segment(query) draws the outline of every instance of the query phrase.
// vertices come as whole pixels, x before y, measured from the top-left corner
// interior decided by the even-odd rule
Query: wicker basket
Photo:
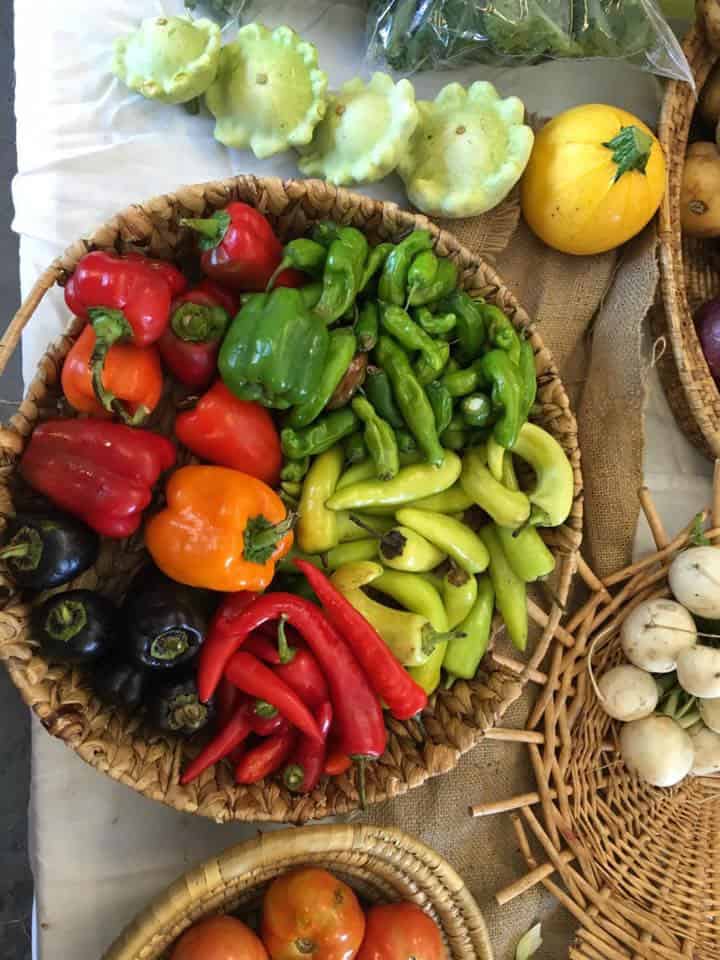
[[[152,960],[165,956],[167,949],[185,929],[203,917],[221,912],[241,912],[257,908],[266,884],[287,870],[304,865],[324,867],[348,882],[366,903],[406,900],[416,903],[435,920],[442,932],[448,951],[448,960],[492,960],[492,951],[485,923],[477,904],[454,869],[434,851],[401,831],[379,827],[342,825],[314,827],[270,833],[232,848],[180,878],[134,920],[105,954],[102,960]]]
[[[358,806],[354,772],[329,781],[307,797],[293,795],[271,782],[241,788],[234,783],[230,766],[221,763],[184,788],[179,786],[178,777],[184,753],[197,748],[147,729],[139,718],[108,707],[95,697],[81,670],[43,660],[27,632],[29,607],[12,593],[0,613],[0,654],[20,692],[51,734],[61,738],[91,765],[149,797],[163,801],[180,810],[200,813],[217,820],[270,820],[300,822],[350,811]],[[178,226],[179,218],[204,216],[237,198],[262,209],[283,238],[302,235],[312,220],[329,218],[359,226],[373,240],[397,239],[418,225],[432,230],[437,251],[456,260],[464,286],[476,295],[486,295],[508,311],[518,325],[529,326],[528,318],[492,269],[424,217],[318,182],[240,177],[188,188],[125,210],[85,240],[76,243],[42,276],[6,332],[0,347],[0,370],[39,303],[54,284],[64,282],[82,256],[91,248],[141,249],[156,256],[183,258],[191,239]],[[477,743],[520,694],[526,665],[506,658],[501,662],[488,660],[474,682],[457,684],[451,695],[439,693],[419,722],[400,723],[389,719],[389,744],[384,757],[368,769],[368,800],[374,802],[395,796],[453,768],[461,755]],[[539,380],[540,420],[566,449],[574,469],[576,498],[567,526],[552,531],[552,543],[558,559],[554,591],[561,604],[567,596],[581,535],[582,499],[576,424],[556,369],[538,334],[531,332]],[[7,515],[23,493],[15,472],[16,462],[37,420],[57,413],[59,368],[81,325],[76,320],[60,341],[48,349],[18,413],[0,434],[0,510]],[[117,597],[145,556],[141,535],[123,541],[105,541],[96,567],[74,583]],[[530,603],[530,615],[543,630],[531,665],[539,664],[560,618],[560,607],[547,601],[545,609]],[[170,429],[175,408],[170,397],[159,425]]]
[[[680,225],[680,195],[685,157],[693,117],[697,101],[692,89],[686,82],[672,81],[667,86],[660,119],[659,137],[668,161],[668,188],[660,210],[659,227],[662,301],[651,314],[653,334],[657,338],[664,337],[667,342],[665,351],[659,351],[659,372],[672,409],[681,428],[692,442],[711,458],[720,456],[720,393],[707,365],[693,322],[693,312],[704,302],[720,293],[720,247],[717,242],[683,237]],[[699,91],[718,58],[718,53],[708,45],[702,25],[697,25],[684,40],[683,47]]]
[[[657,546],[657,552],[600,581],[581,560],[578,569],[591,594],[565,627],[575,641],[571,648],[555,643],[547,675],[534,678],[543,686],[527,728],[539,733],[539,743],[528,745],[538,790],[501,803],[474,807],[471,811],[476,816],[512,810],[513,826],[531,872],[496,895],[503,904],[540,882],[572,912],[580,925],[569,955],[572,960],[617,960],[624,958],[707,960],[720,957],[720,890],[716,857],[720,852],[720,777],[690,777],[672,789],[653,788],[629,774],[617,751],[618,724],[607,716],[591,689],[587,668],[589,654],[596,674],[624,660],[619,641],[620,624],[641,601],[670,595],[666,574],[674,556],[688,545],[692,523],[672,540],[667,536],[647,490],[640,491],[641,503]],[[711,529],[706,534],[712,543],[720,546],[720,470],[716,464],[714,498]],[[539,862],[530,840],[543,851]]]

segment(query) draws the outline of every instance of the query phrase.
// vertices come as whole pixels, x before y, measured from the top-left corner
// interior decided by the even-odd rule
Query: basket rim
[[[211,896],[229,885],[235,879],[286,858],[288,845],[293,846],[292,859],[312,854],[363,853],[374,855],[388,843],[394,850],[393,862],[397,866],[401,856],[403,873],[416,880],[426,895],[434,899],[451,899],[461,916],[464,927],[479,960],[492,960],[493,954],[490,938],[482,912],[460,876],[446,859],[421,841],[396,828],[354,824],[331,824],[275,831],[235,845],[208,859],[182,875],[160,893],[128,924],[103,954],[102,960],[130,960],[141,955],[149,940],[164,928],[173,927],[187,917],[192,906],[205,896]],[[420,877],[419,867],[429,868],[427,881]]]
[[[270,207],[279,192],[294,201],[313,201],[313,194],[321,193],[325,210],[313,211],[318,217],[327,216],[328,203],[335,202],[351,217],[361,211],[375,227],[392,219],[407,229],[428,228],[443,255],[449,251],[473,274],[480,271],[494,293],[503,293],[504,301],[511,304],[515,322],[527,329],[537,355],[542,355],[546,376],[554,391],[555,420],[566,428],[575,482],[575,499],[572,513],[565,527],[556,529],[559,545],[556,550],[561,577],[558,592],[561,601],[566,598],[575,569],[582,535],[582,480],[576,421],[554,360],[532,322],[491,265],[469,250],[452,234],[418,214],[403,210],[396,205],[313,180],[284,180],[243,175],[186,187],[125,209],[95,230],[91,235],[70,245],[42,274],[0,341],[0,369],[47,290],[68,277],[81,257],[92,248],[121,249],[154,232],[157,220],[165,224],[173,203],[189,211],[220,208],[243,191],[267,191]],[[177,784],[183,748],[167,748],[171,754],[160,784],[145,785],[97,751],[98,731],[86,741],[71,720],[45,714],[32,699],[28,678],[44,660],[36,656],[19,657],[13,644],[5,649],[0,636],[0,654],[22,696],[51,734],[61,738],[91,765],[133,789],[174,808],[218,819],[211,806],[201,804],[193,793]],[[16,462],[37,416],[37,395],[42,396],[57,377],[57,366],[71,345],[81,322],[76,321],[47,349],[18,412],[0,432],[0,450]],[[392,780],[393,792],[381,791],[371,802],[393,797],[453,768],[461,755],[476,745],[485,735],[487,728],[481,727],[476,712],[474,726],[461,717],[463,736],[455,728],[452,748],[442,745],[443,755],[436,770],[414,766],[402,781]],[[554,603],[550,615],[536,622],[544,631],[538,649],[524,669],[514,672],[498,661],[492,668],[503,695],[489,725],[493,726],[520,695],[529,673],[536,668],[558,625],[562,610]],[[236,802],[220,819],[304,822],[310,818],[350,812],[358,805],[346,797],[330,810],[316,803],[312,814],[280,815],[255,807],[250,811]]]

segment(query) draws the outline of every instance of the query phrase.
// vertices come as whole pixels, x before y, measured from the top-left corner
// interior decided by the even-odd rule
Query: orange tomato
[[[362,942],[365,929],[365,917],[355,894],[347,885],[325,870],[316,868],[304,868],[286,874],[276,879],[266,892],[263,909],[262,938],[273,960],[353,960]]]
[[[171,955],[171,960],[268,960],[268,954],[260,939],[241,921],[229,916],[214,916],[200,921],[185,932],[175,946]]]
[[[414,904],[406,902],[372,907],[367,914],[366,923],[366,935],[356,960],[446,960],[447,955],[439,929],[432,919]]]

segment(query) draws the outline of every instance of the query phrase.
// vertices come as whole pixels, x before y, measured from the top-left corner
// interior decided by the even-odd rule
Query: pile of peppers
[[[91,252],[81,259],[65,288],[66,305],[85,324],[65,360],[60,381],[68,405],[86,417],[47,420],[34,429],[18,468],[36,498],[7,523],[0,558],[16,587],[30,595],[32,634],[49,658],[88,666],[100,700],[145,713],[154,728],[187,737],[206,731],[180,778],[189,785],[222,759],[232,763],[238,784],[251,784],[275,774],[290,791],[310,793],[324,777],[344,775],[356,763],[358,788],[363,795],[365,764],[383,755],[387,742],[384,709],[400,722],[418,717],[441,682],[474,677],[500,617],[519,650],[528,644],[526,584],[549,576],[555,563],[537,528],[562,525],[572,506],[573,474],[564,452],[550,435],[529,420],[537,394],[533,348],[500,309],[458,289],[456,266],[434,252],[432,234],[423,230],[374,246],[354,227],[324,222],[283,247],[264,215],[247,204],[233,203],[209,217],[181,221],[197,239],[201,280],[192,285],[175,265],[136,253]],[[86,589],[82,577],[98,560],[105,539],[131,538],[149,553],[120,599]],[[532,481],[520,483],[514,471],[519,460],[532,468]],[[172,441],[156,429],[174,411]]]

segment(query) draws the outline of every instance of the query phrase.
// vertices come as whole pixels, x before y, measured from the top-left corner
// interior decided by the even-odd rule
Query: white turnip
[[[627,659],[638,668],[655,673],[668,673],[675,669],[677,656],[680,651],[695,644],[697,640],[697,629],[693,619],[686,609],[677,602],[667,599],[654,599],[638,605],[625,620],[621,629],[621,644]]]
[[[678,681],[682,689],[693,696],[703,699],[710,699],[720,697],[720,649],[698,645],[679,652],[677,659],[677,671]]]
[[[699,546],[683,551],[673,561],[670,567],[668,577],[671,590],[677,601],[693,614],[711,620],[720,618],[720,549],[710,546]]]
[[[720,733],[720,698],[713,698],[711,699],[702,699],[697,701],[697,705],[704,724],[710,729],[717,733]]]
[[[644,718],[653,713],[658,703],[658,689],[654,679],[649,673],[635,666],[624,664],[611,669],[601,676],[598,682],[598,688],[603,709],[612,718],[623,721],[631,721]]]
[[[697,724],[688,731],[692,742],[694,753],[694,759],[691,771],[692,774],[698,776],[711,774],[720,771],[720,735],[703,724]]]
[[[694,753],[691,739],[687,732],[668,716],[654,715],[624,724],[620,732],[620,749],[624,762],[630,771],[637,774],[643,781],[658,787],[670,787],[680,782],[689,773],[693,763]]]

